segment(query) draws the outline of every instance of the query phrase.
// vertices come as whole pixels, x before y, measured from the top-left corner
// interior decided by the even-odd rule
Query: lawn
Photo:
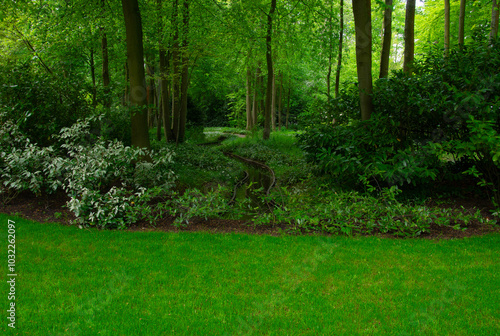
[[[8,327],[6,318],[8,285],[4,280],[1,285],[3,318],[0,330],[1,334],[39,335],[500,335],[500,234],[454,240],[394,239],[375,237],[265,236],[234,234],[110,231],[100,231],[56,224],[42,224],[0,214],[3,233],[1,246],[5,261],[0,268],[3,275],[7,275],[7,220],[16,221],[16,299],[17,317],[15,330]]]

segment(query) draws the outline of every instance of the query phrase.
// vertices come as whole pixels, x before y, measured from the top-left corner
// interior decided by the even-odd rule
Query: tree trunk
[[[355,24],[356,40],[356,55],[357,71],[359,86],[360,103],[361,111],[361,120],[368,120],[370,117],[373,109],[371,93],[372,95],[372,76],[371,72],[372,64],[372,41],[371,18],[371,0],[353,0],[353,11]]]
[[[285,123],[287,130],[289,126],[289,122],[290,106],[291,88],[291,80],[290,78],[289,83],[287,99],[287,104],[286,121]]]
[[[172,4],[173,8],[172,15],[172,24],[174,31],[173,35],[172,56],[173,69],[172,90],[172,104],[173,130],[172,131],[174,139],[173,140],[177,141],[178,137],[181,105],[181,67],[182,69],[180,50],[179,34],[177,20],[178,22],[178,0],[173,0]]]
[[[276,77],[274,73],[273,72],[272,79],[272,88],[271,107],[271,117],[272,131],[276,131],[276,84],[275,86],[276,81]]]
[[[444,0],[444,12],[445,10],[444,17],[445,21],[444,25],[444,53],[446,58],[449,54],[450,42],[450,0]]]
[[[100,28],[102,36],[101,38],[102,60],[102,72],[104,97],[103,104],[105,108],[110,108],[112,102],[110,92],[110,79],[109,68],[108,47],[107,36],[104,28],[102,27]]]
[[[279,77],[280,79],[280,83],[279,81],[280,86],[278,102],[278,128],[281,132],[281,127],[282,123],[281,118],[282,112],[283,86],[283,76],[281,72],[280,73]]]
[[[152,68],[147,64],[146,65],[146,72],[150,79],[146,81],[147,83],[147,99],[148,121],[148,128],[152,128],[154,125],[155,114],[156,112],[154,108],[153,109],[154,101],[154,97],[155,93],[154,86],[154,80],[151,78],[154,76],[154,72]]]
[[[271,131],[271,114],[272,92],[273,77],[274,73],[273,71],[272,48],[271,44],[272,40],[272,24],[274,12],[276,8],[276,0],[271,0],[271,5],[270,10],[268,16],[266,40],[266,54],[267,70],[268,72],[267,77],[266,100],[265,111],[264,126],[263,139],[265,140],[269,139]]]
[[[344,17],[343,13],[344,9],[344,0],[340,0],[340,29],[339,46],[338,59],[336,75],[335,92],[335,97],[338,97],[339,93],[340,80],[340,76],[342,61],[343,36],[344,30]],[[288,120],[287,123],[288,125]]]
[[[104,27],[100,27],[101,37],[102,62],[102,72],[104,97],[103,104],[105,108],[109,109],[112,102],[110,92],[110,82],[109,65],[108,48],[108,44],[106,31]],[[102,0],[101,5],[103,12],[105,9],[105,0]]]
[[[177,134],[177,143],[182,143],[185,139],[185,133],[187,117],[188,90],[189,80],[189,55],[188,50],[189,14],[189,0],[184,0],[183,9],[183,35],[182,58],[181,81],[181,106],[179,118],[179,130]]]
[[[131,126],[131,142],[132,146],[150,149],[150,144],[147,123],[146,97],[143,49],[142,28],[141,17],[137,0],[122,0],[122,7],[125,21],[128,67],[130,79]]]
[[[464,32],[465,18],[466,0],[460,0],[460,5],[459,24],[459,30],[458,42],[461,47],[464,43]]]
[[[247,66],[246,79],[246,129],[250,131],[253,127],[252,108],[251,87],[251,81],[252,73],[250,68],[248,64]]]
[[[330,100],[331,82],[332,63],[333,53],[333,39],[331,38],[329,39],[328,58],[328,67],[326,79],[327,89],[327,99]],[[329,15],[328,20],[328,24],[329,34],[333,34],[332,18],[333,14],[333,1],[332,1]]]
[[[96,79],[95,70],[94,53],[94,49],[92,46],[90,49],[90,66],[92,85],[92,105],[95,110],[97,103],[97,96]]]
[[[405,44],[404,54],[403,69],[404,73],[410,74],[411,72],[410,67],[413,62],[414,58],[414,31],[415,9],[415,0],[407,0],[406,11],[404,36]]]
[[[391,44],[392,32],[392,0],[385,0],[384,23],[384,32],[382,48],[381,55],[380,69],[379,78],[387,78],[389,71],[389,64]]]
[[[492,41],[497,38],[498,33],[499,21],[499,9],[500,3],[496,0],[492,0],[492,13],[491,26],[490,37],[490,41]]]

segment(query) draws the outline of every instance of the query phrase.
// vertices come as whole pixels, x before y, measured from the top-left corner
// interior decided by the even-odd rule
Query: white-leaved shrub
[[[166,149],[156,152],[126,146],[118,141],[105,141],[101,139],[92,139],[90,129],[93,122],[99,121],[100,117],[91,117],[76,123],[71,127],[62,129],[55,137],[59,142],[57,146],[41,147],[31,143],[18,129],[17,125],[10,120],[0,124],[0,160],[2,192],[28,190],[40,195],[42,191],[52,192],[62,188],[70,198],[67,205],[77,218],[77,222],[82,225],[91,225],[109,228],[123,228],[135,222],[150,211],[148,203],[152,198],[168,191],[174,183],[175,176],[170,167],[174,154]],[[0,114],[0,121],[3,121],[4,114]]]

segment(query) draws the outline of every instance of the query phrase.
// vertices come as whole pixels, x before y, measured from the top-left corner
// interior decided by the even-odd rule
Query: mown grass
[[[500,329],[500,234],[457,240],[398,240],[375,237],[348,238],[344,237],[287,236],[279,237],[233,234],[130,232],[86,230],[54,224],[42,224],[0,215],[4,239],[1,245],[5,261],[0,268],[1,274],[7,274],[6,241],[7,218],[16,220],[17,328],[11,331],[4,317],[0,329],[3,334],[37,335],[497,335]],[[4,316],[7,306],[7,283],[3,280],[1,287]]]

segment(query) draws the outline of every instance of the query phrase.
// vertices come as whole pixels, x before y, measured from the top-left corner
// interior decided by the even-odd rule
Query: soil
[[[43,195],[36,197],[31,193],[24,191],[8,202],[0,202],[0,213],[14,215],[44,223],[59,223],[70,226],[75,217],[65,206],[69,198],[62,192],[50,195]],[[174,217],[166,217],[156,222],[154,226],[144,222],[138,222],[127,230],[134,231],[162,231],[175,232],[186,231],[190,232],[197,231],[216,233],[237,233],[275,235],[281,235],[286,226],[255,226],[251,221],[222,219],[211,219],[207,220],[199,218],[194,220],[186,227],[178,228],[173,225]],[[495,232],[500,232],[500,225],[483,224],[477,221],[472,221],[464,231],[432,224],[430,232],[419,236],[425,239],[446,239],[470,237]],[[493,207],[488,200],[473,200],[451,199],[437,206],[448,208],[464,208],[473,212],[480,210],[485,217],[491,217],[489,210]],[[393,237],[387,235],[380,236]]]

